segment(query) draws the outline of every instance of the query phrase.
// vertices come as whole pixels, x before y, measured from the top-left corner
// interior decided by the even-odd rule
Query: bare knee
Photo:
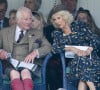
[[[86,90],[86,83],[84,81],[80,81],[78,86],[78,90]]]
[[[27,78],[30,78],[31,80],[31,74],[29,70],[27,69],[25,69],[21,71],[21,77],[23,80]]]
[[[88,82],[90,81],[86,82],[90,90],[96,90],[95,86],[93,82]]]
[[[11,80],[18,78],[20,78],[20,73],[18,72],[19,71],[13,70],[10,72],[10,76]]]

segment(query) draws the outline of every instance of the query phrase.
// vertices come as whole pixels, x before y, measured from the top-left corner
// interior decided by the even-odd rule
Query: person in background
[[[11,81],[11,86],[12,90],[34,90],[33,85],[34,85],[33,83],[32,76],[35,74],[31,75],[32,74],[29,69],[23,68],[18,68],[17,70],[12,66],[7,58],[8,53],[11,53],[12,58],[14,58],[20,61],[23,61],[27,63],[32,63],[30,62],[41,65],[43,61],[39,60],[37,60],[37,58],[41,59],[41,57],[43,57],[48,53],[51,51],[51,46],[48,42],[43,35],[44,34],[38,33],[40,32],[32,29],[31,30],[32,18],[32,14],[31,10],[25,7],[20,7],[17,12],[16,15],[16,25],[6,28],[2,29],[0,33],[0,58],[2,63],[4,74],[5,74],[10,77]]]
[[[39,12],[34,11],[32,14],[33,15],[32,18],[32,28],[38,30],[42,30],[43,33],[43,28],[45,25],[46,24],[44,19],[41,13]]]
[[[42,0],[25,0],[24,2],[24,6],[30,9],[31,9],[32,12],[37,11],[38,11],[41,6]]]
[[[71,60],[69,67],[71,68],[70,73],[70,78],[75,78],[79,80],[78,89],[79,90],[87,90],[87,87],[89,87],[89,90],[96,90],[96,86],[99,82],[100,74],[100,57],[97,55],[98,39],[97,40],[98,36],[97,35],[92,33],[89,27],[85,23],[78,21],[74,21],[73,15],[68,11],[66,10],[61,9],[59,5],[53,8],[50,13],[51,21],[55,27],[57,29],[53,32],[53,36],[54,40],[52,47],[53,45],[53,53],[60,53],[64,51],[71,51],[75,53],[75,57]],[[87,46],[87,49],[85,50],[81,50],[75,47],[73,47],[74,45],[77,46]],[[67,47],[65,47],[65,45],[70,45]]]
[[[73,16],[75,17],[77,13],[77,6],[78,0],[61,0],[61,3],[65,5],[67,6],[65,7],[67,7],[69,12],[72,13]]]
[[[16,14],[17,10],[13,9],[9,12],[9,25],[11,26],[16,24]]]
[[[0,0],[0,29],[5,28],[3,27],[8,27],[9,25],[9,19],[6,17],[5,16],[8,6],[8,4],[7,0]]]
[[[62,88],[62,74],[61,65],[61,61],[59,55],[53,55],[51,59],[48,63],[47,68],[47,75],[48,79],[47,77],[48,84],[50,88],[50,90],[57,90],[58,88]],[[44,34],[47,39],[51,44],[52,45],[53,44],[53,40],[52,33],[55,29],[55,28],[50,21],[49,25],[45,26],[44,29]],[[66,6],[61,4],[59,8],[62,8],[63,10],[67,10]],[[49,17],[51,14],[52,13],[49,13]],[[54,6],[53,8],[55,8]]]
[[[79,9],[76,16],[75,20],[77,20],[85,22],[87,25],[88,23],[88,25],[91,29],[92,32],[100,36],[100,30],[97,26],[89,10],[81,8],[79,8]]]
[[[65,5],[67,9],[68,10],[72,13],[74,17],[76,17],[77,11],[77,6],[78,0],[61,0],[61,4]],[[47,22],[47,26],[45,26],[44,30],[44,34],[49,42],[52,44],[53,43],[53,39],[51,33],[52,35],[53,30],[55,29],[53,25],[51,24],[50,19],[50,15],[48,15]]]

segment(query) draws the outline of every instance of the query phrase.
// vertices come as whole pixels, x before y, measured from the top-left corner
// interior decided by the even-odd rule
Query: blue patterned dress
[[[61,29],[58,29],[53,32],[54,43],[53,44],[53,52],[55,53],[59,53],[63,51],[64,51],[65,45],[70,45],[85,46],[89,46],[93,47],[93,50],[91,54],[92,59],[90,59],[90,56],[78,56],[76,55],[74,59],[72,59],[71,63],[70,61],[70,66],[71,70],[70,73],[72,78],[76,78],[83,81],[90,81],[96,83],[94,84],[98,84],[95,86],[100,86],[100,57],[97,55],[98,49],[97,50],[98,42],[100,42],[98,39],[99,37],[92,33],[86,24],[81,22],[76,21],[74,22],[70,25],[70,26],[72,33],[68,35],[64,35]]]

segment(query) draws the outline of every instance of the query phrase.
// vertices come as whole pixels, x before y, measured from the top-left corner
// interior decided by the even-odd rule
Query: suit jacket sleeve
[[[38,48],[39,56],[40,57],[42,57],[49,53],[51,50],[51,45],[50,44],[44,36],[41,38],[41,44],[39,45],[42,45]]]

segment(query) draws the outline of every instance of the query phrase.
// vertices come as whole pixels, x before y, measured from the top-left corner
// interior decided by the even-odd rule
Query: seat
[[[75,84],[72,84],[72,82],[70,82],[66,76],[66,65],[65,58],[65,54],[63,52],[59,54],[62,66],[62,70],[63,78],[62,76],[63,81],[62,84],[63,82],[62,86],[63,84],[62,88],[66,90],[77,90],[77,82],[79,81],[74,81],[73,83]],[[51,60],[50,58],[55,55],[56,56],[55,54],[51,53],[50,52],[47,56],[47,57],[44,61],[44,66],[48,64],[47,63]],[[46,70],[46,66],[45,69],[43,70]]]
[[[52,54],[50,53],[44,58],[44,61],[42,66],[42,69],[41,70],[42,73],[41,73],[41,80],[40,80],[41,82],[39,82],[37,83],[37,82],[34,82],[34,90],[46,90],[46,65],[47,65],[47,63]],[[5,75],[3,76],[3,89],[2,90],[11,90],[10,83],[9,79],[7,78],[7,76]],[[1,90],[1,89],[0,90]]]
[[[62,68],[63,72],[63,78],[62,76],[63,80],[63,87],[62,88],[66,90],[79,90],[77,89],[78,81],[76,81],[70,82],[68,79],[68,77],[66,77],[66,66],[65,59],[65,55],[63,52],[59,54],[61,59]],[[47,67],[46,69],[47,65],[47,64],[52,56],[55,55],[53,53],[49,53],[49,55],[48,53],[44,59],[44,61],[42,65],[42,69],[41,72],[42,70],[41,77],[41,82],[37,83],[34,84],[34,90],[47,90],[46,76],[46,71]],[[4,81],[3,86],[3,90],[11,90],[10,86],[10,82],[7,80],[2,80]],[[95,89],[98,90],[100,90],[100,88]],[[48,90],[50,90],[49,88]]]
[[[66,75],[66,64],[65,60],[68,60],[66,59],[65,59],[65,55],[62,51],[62,53],[60,53],[61,60],[63,72],[63,88],[66,90],[78,90],[77,87],[78,81],[72,81],[72,82],[68,80],[68,77]]]

